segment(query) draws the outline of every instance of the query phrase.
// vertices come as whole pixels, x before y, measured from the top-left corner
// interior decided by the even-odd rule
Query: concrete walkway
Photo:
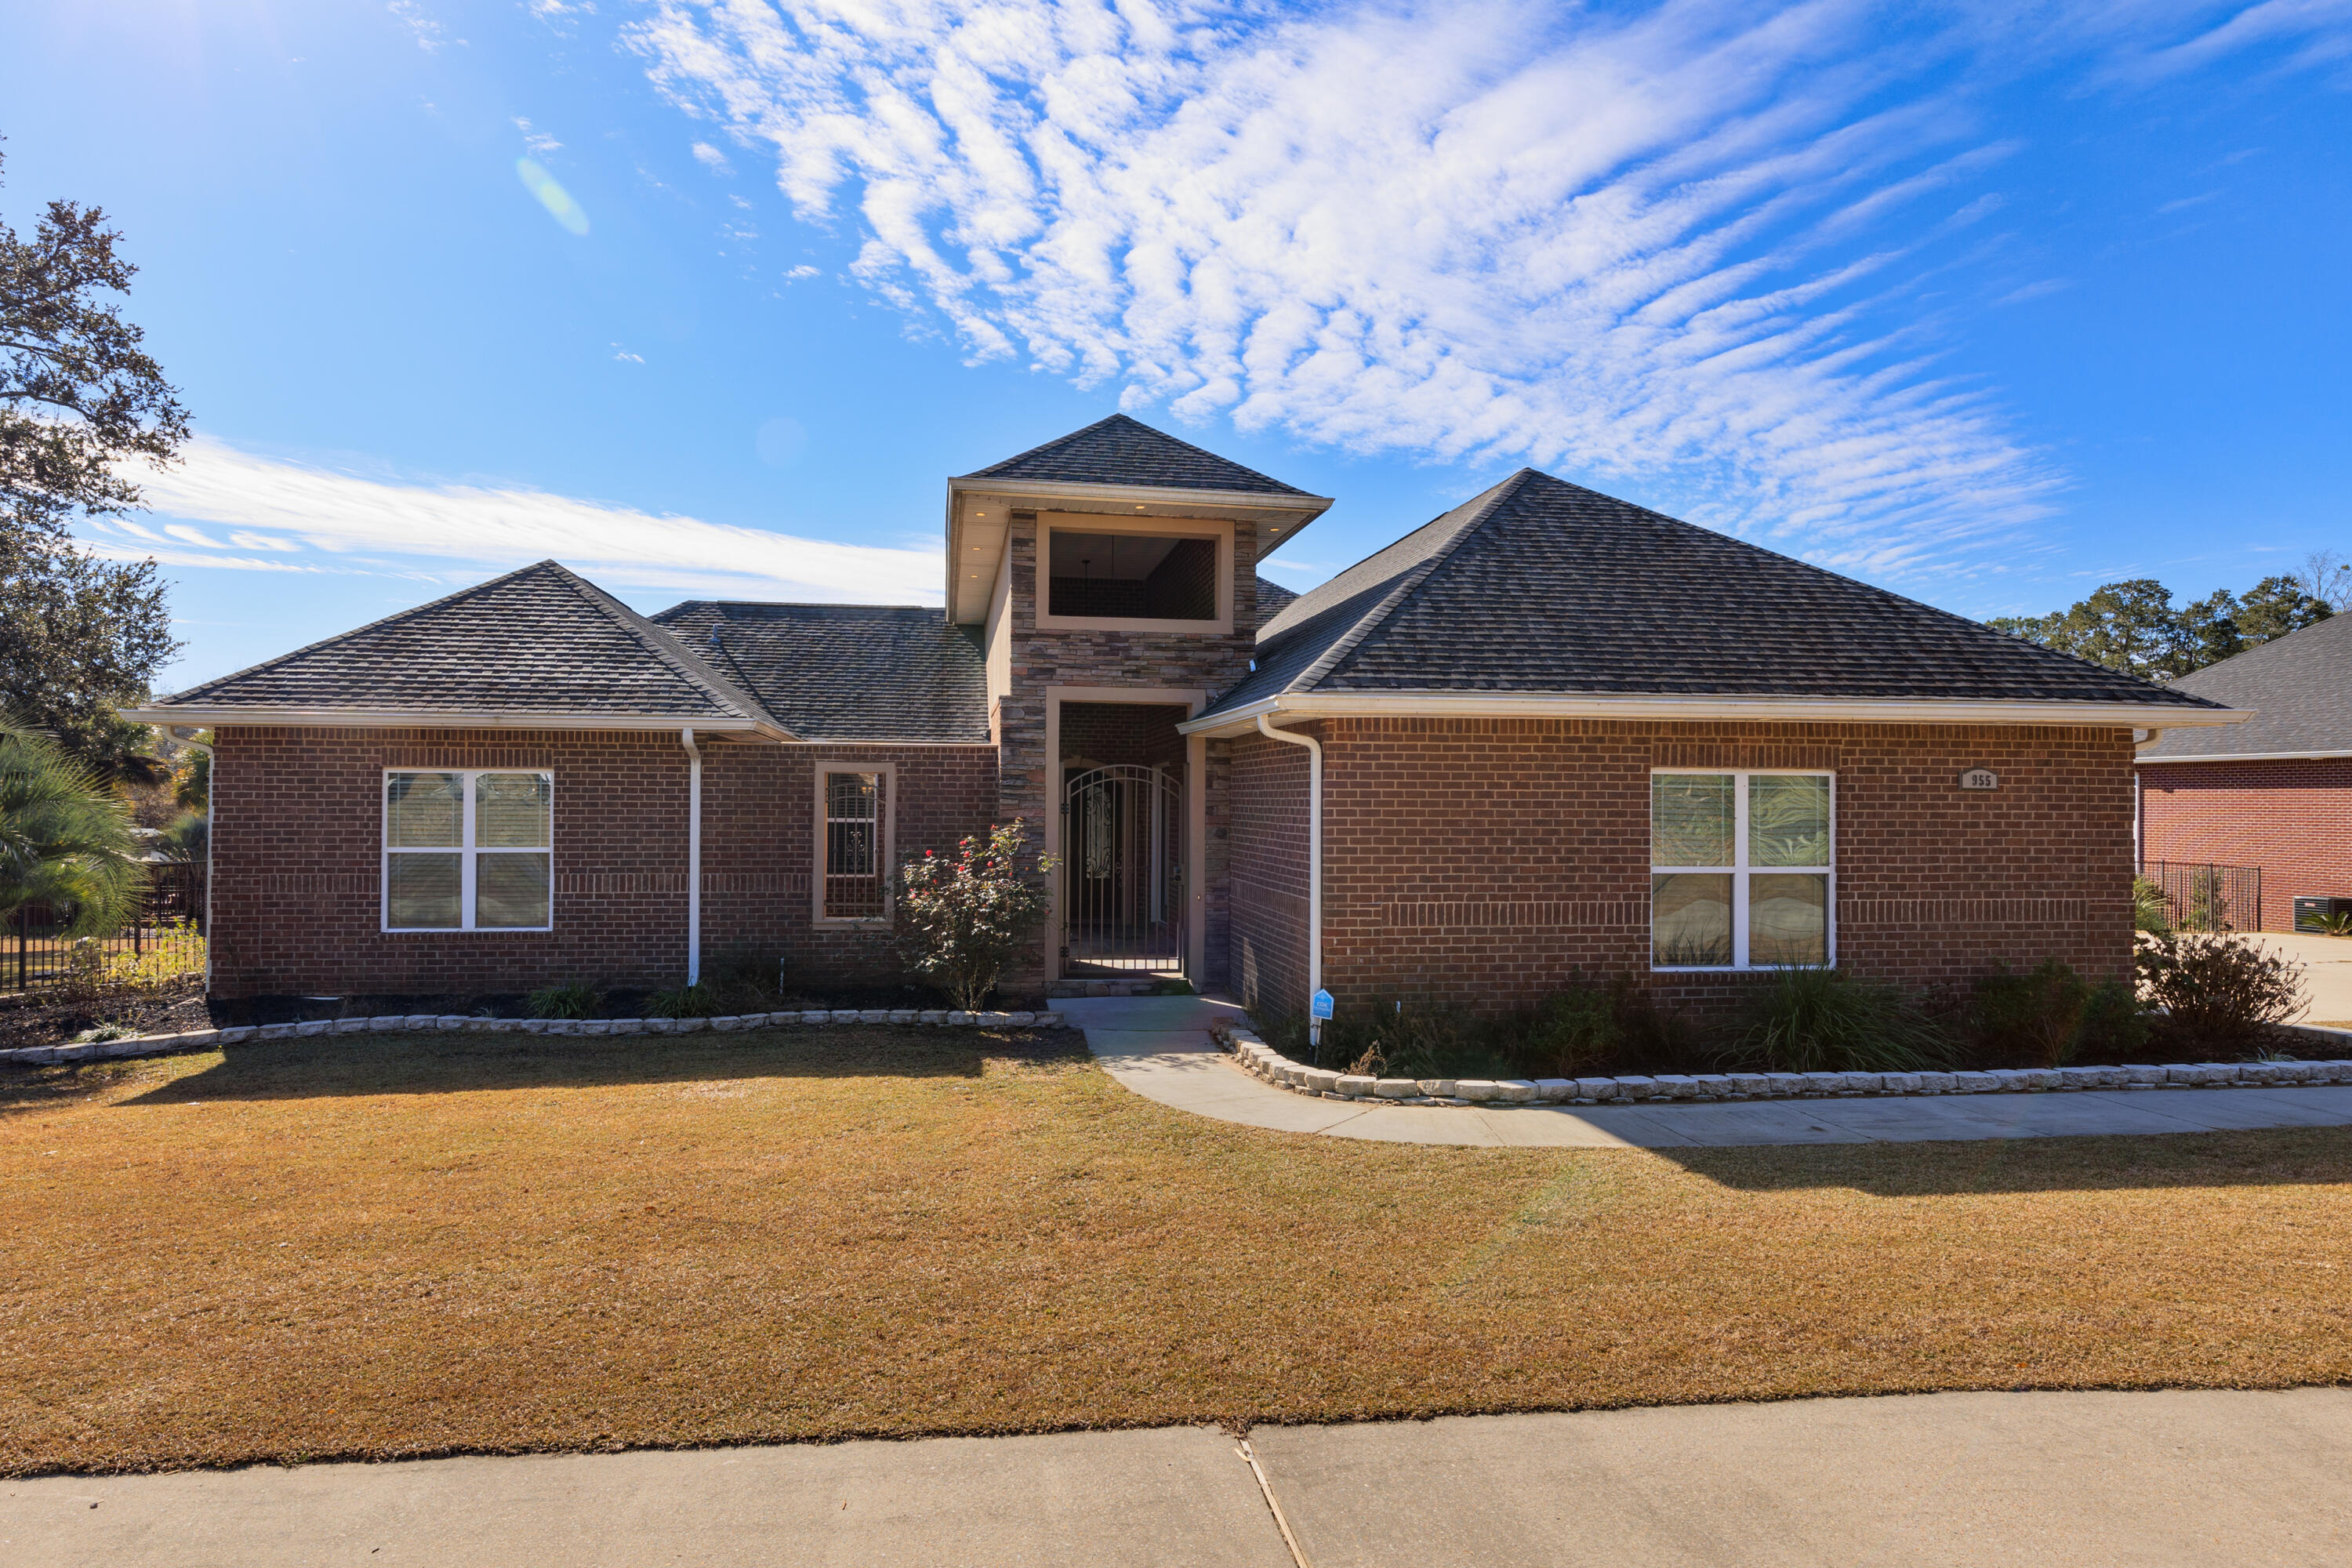
[[[471,1458],[0,1482],[0,1560],[14,1568],[250,1568],[415,1564],[448,1568],[635,1568],[672,1563],[707,1568],[847,1568],[899,1564],[1373,1568],[1377,1565],[1688,1564],[2338,1564],[2352,1560],[2352,1390],[1963,1394],[1256,1429],[1249,1438],[1301,1551],[1294,1558],[1234,1438],[1206,1428],[701,1450]]]
[[[2196,1131],[2352,1124],[2352,1086],[1971,1095],[1937,1097],[1731,1102],[1667,1106],[1520,1108],[1374,1105],[1315,1099],[1279,1089],[1248,1074],[1215,1048],[1207,1030],[1218,1017],[1242,1018],[1232,1004],[1197,997],[1086,998],[1057,1004],[1111,1075],[1126,1087],[1160,1103],[1221,1121],[1281,1131],[1370,1140],[1477,1146],[1674,1147],[1960,1140]]]

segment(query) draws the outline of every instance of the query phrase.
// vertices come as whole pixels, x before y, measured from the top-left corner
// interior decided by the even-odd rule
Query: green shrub
[[[2132,883],[2135,928],[2138,931],[2155,934],[2168,934],[2172,929],[2172,918],[2169,901],[2159,883],[2145,877],[2136,877]]]
[[[1859,979],[1832,968],[1803,966],[1780,969],[1752,1006],[1748,1026],[1728,1054],[1734,1060],[1769,1071],[1927,1071],[1950,1058],[1949,1039],[1940,1026],[1895,987]]]
[[[605,999],[602,992],[583,982],[545,987],[530,993],[526,1000],[531,1017],[551,1019],[583,1019],[593,1016]]]
[[[1572,1078],[1591,1072],[1621,1055],[1629,1035],[1624,1017],[1627,986],[1598,987],[1579,985],[1552,994],[1538,1004],[1519,1037],[1519,1049],[1528,1068],[1525,1076],[1542,1078]]]
[[[2023,975],[2000,968],[1976,983],[1972,1011],[1979,1049],[1991,1065],[2064,1067],[2084,1052],[2121,1058],[2145,1041],[2148,1028],[2131,987],[2115,980],[2095,985],[2054,956]]]
[[[2129,983],[2112,979],[2094,988],[2084,1010],[2077,1054],[2122,1062],[2140,1054],[2150,1037],[2151,1026],[2147,1012]]]
[[[1323,1026],[1319,1047],[1310,1043],[1306,1020],[1293,1016],[1261,1018],[1260,1033],[1269,1045],[1296,1060],[1328,1068],[1396,1078],[1561,1078],[1619,1070],[1673,1071],[1703,1065],[1695,1040],[1678,1020],[1654,1007],[1647,993],[1628,976],[1603,983],[1574,982],[1522,1013],[1501,1020],[1472,1017],[1457,1007],[1425,1000],[1381,999],[1362,1009],[1350,1008]]]
[[[928,852],[902,867],[894,913],[899,952],[911,969],[939,985],[957,1010],[981,1009],[1005,965],[1015,959],[1045,920],[1048,906],[1045,878],[1056,865],[1055,857],[1041,857],[1034,872],[1024,868],[1025,823],[1020,819],[991,828],[986,837],[966,837],[952,858]]]
[[[698,1018],[723,1016],[719,992],[708,983],[698,983],[673,989],[653,993],[647,999],[644,1009],[646,1016],[658,1018]]]
[[[2276,1026],[2291,1022],[2304,1011],[2304,966],[2231,934],[2190,932],[2140,938],[2136,960],[2142,995],[2162,1013],[2154,1025],[2158,1034],[2175,1047],[2247,1049],[2264,1043]]]
[[[755,950],[739,950],[708,956],[701,967],[701,984],[715,994],[720,1015],[776,1011],[793,993],[787,984],[783,959]]]

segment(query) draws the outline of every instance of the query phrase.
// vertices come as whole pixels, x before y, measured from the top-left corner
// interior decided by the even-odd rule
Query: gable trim
[[[395,728],[672,731],[689,727],[706,733],[747,734],[782,742],[798,739],[769,721],[693,713],[671,715],[449,710],[388,710],[167,706],[121,710],[121,715],[134,721],[158,725],[371,729]]]
[[[2254,715],[2249,710],[2074,701],[1759,698],[1668,695],[1617,697],[1586,695],[1421,692],[1330,693],[1286,692],[1178,724],[1181,732],[1223,738],[1254,731],[1258,715],[1475,717],[1967,724],[2080,725],[2169,729],[2240,723]]]

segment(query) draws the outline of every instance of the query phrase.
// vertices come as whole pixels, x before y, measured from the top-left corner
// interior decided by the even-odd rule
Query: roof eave
[[[669,731],[686,729],[714,735],[740,734],[780,742],[799,739],[768,720],[701,714],[625,714],[470,710],[319,708],[192,705],[184,708],[166,704],[120,711],[134,722],[195,727],[245,726],[372,729],[393,728]]]
[[[2352,760],[2352,749],[2326,750],[2157,754],[2141,755],[2135,758],[2135,764],[2181,764],[2185,763]]]
[[[1244,511],[1255,518],[1286,518],[1280,528],[1288,539],[1335,504],[1332,498],[1286,492],[1232,491],[1171,487],[1043,481],[999,477],[963,476],[948,479],[945,500],[946,558],[942,568],[947,618],[955,624],[977,624],[986,614],[987,590],[976,591],[977,614],[958,599],[959,572],[966,567],[962,499],[983,495],[1000,501],[1007,510],[1115,510],[1118,515],[1208,516]],[[982,584],[993,584],[998,562],[992,558],[981,563],[985,572],[968,574]]]
[[[2165,729],[2235,724],[2253,717],[2252,710],[2184,708],[2168,704],[2012,700],[1917,699],[1766,698],[1727,695],[1644,694],[1626,695],[1423,691],[1367,692],[1285,692],[1177,724],[1181,732],[1223,738],[1253,730],[1259,715],[1286,714],[1300,718],[1402,716],[1969,724],[2081,725]]]

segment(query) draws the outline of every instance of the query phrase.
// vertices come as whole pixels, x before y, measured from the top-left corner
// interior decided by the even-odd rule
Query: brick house
[[[674,986],[716,952],[779,956],[809,979],[891,979],[890,885],[900,860],[1019,816],[1057,859],[1051,921],[1016,985],[1127,973],[1179,973],[1280,1012],[1327,984],[1346,1006],[1393,993],[1500,1006],[1579,976],[1626,974],[1702,1008],[1775,964],[1834,963],[1917,985],[2056,955],[2103,976],[2128,961],[2133,732],[2233,722],[2226,705],[2102,670],[1914,602],[1526,469],[1301,596],[1262,581],[1255,567],[1331,503],[1118,416],[947,484],[945,608],[689,602],[646,618],[549,561],[152,704],[147,721],[215,731],[212,985],[219,995],[509,992],[564,981]]]
[[[2292,930],[2296,897],[2352,898],[2352,616],[2335,616],[2178,679],[2172,689],[2236,709],[2253,710],[2247,722],[2226,729],[2170,731],[2141,745],[2137,762],[2141,851],[2144,861],[2257,868],[2259,876],[2239,902],[2258,901],[2256,910],[2233,910],[2228,918],[2244,929]]]

